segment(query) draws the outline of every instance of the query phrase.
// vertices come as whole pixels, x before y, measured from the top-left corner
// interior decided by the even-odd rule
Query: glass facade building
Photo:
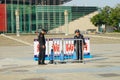
[[[64,13],[66,9],[68,12],[68,22],[70,22],[76,19],[86,15],[97,10],[97,7],[76,6],[67,6],[57,5],[60,4],[61,3],[55,3],[56,5],[52,5],[53,1],[48,4],[52,4],[50,5],[45,5],[45,2],[44,5],[40,4],[36,5],[35,3],[37,2],[21,2],[17,3],[13,2],[6,2],[9,3],[5,5],[6,13],[6,24],[7,28],[6,32],[11,33],[16,33],[16,17],[15,12],[17,8],[19,11],[19,31],[22,33],[31,33],[38,30],[39,29],[44,28],[48,30],[53,30],[51,29],[56,28],[65,24],[65,18]],[[41,2],[44,0],[38,0]],[[46,3],[48,3],[48,2],[47,1],[49,0],[46,0]],[[14,1],[16,0],[11,0]],[[64,0],[59,0],[62,1]],[[60,32],[62,31],[61,29]],[[21,1],[23,0],[19,0]],[[35,1],[37,0],[33,0]]]

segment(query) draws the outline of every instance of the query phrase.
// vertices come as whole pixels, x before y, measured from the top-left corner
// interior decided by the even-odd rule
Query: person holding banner
[[[46,43],[44,35],[48,32],[44,29],[42,29],[39,34],[38,36],[39,48],[38,62],[38,65],[45,65],[45,54],[46,48],[45,43]]]
[[[85,37],[81,34],[79,29],[77,29],[76,31],[75,29],[75,33],[74,40],[75,38],[74,43],[74,45],[76,53],[76,58],[77,60],[81,60],[82,63],[83,57],[83,48],[86,44],[84,38]],[[81,40],[80,41],[80,39],[81,39]]]

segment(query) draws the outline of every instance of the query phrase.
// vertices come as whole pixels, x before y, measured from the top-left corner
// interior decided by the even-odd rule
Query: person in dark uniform
[[[83,48],[86,44],[84,38],[84,37],[81,33],[80,35],[80,30],[79,29],[75,30],[75,33],[74,40],[75,38],[74,43],[76,54],[77,60],[81,60],[82,62],[83,58],[83,53],[82,55]],[[83,39],[81,40],[76,40],[78,39]]]
[[[46,43],[44,35],[48,32],[44,29],[42,29],[39,34],[38,36],[39,46],[39,52],[38,61],[38,65],[44,65],[45,63],[45,54],[46,48],[45,43]]]

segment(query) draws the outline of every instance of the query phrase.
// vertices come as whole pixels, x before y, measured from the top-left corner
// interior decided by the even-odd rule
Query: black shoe
[[[53,64],[54,62],[52,59],[49,63],[49,64]]]
[[[41,63],[41,65],[48,65],[45,63]]]
[[[41,62],[38,62],[38,65],[41,65]]]
[[[41,63],[38,63],[38,65],[41,65]]]
[[[83,61],[79,61],[79,63],[83,63]]]

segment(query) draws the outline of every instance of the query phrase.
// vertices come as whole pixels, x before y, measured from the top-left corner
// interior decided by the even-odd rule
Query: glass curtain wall
[[[11,0],[9,4],[7,4],[7,20],[8,24],[7,22],[8,30],[7,29],[8,33],[15,33],[16,31],[16,19],[15,10],[18,9],[19,11],[19,20],[20,26],[19,24],[20,30],[20,32],[25,33],[32,32],[32,25],[33,27],[35,23],[34,22],[33,20],[32,22],[32,17],[34,21],[35,20],[34,16],[35,18],[35,8],[34,7],[36,6],[32,6],[31,0],[29,0],[29,5],[28,2],[26,4],[26,0],[23,0],[23,2],[20,2],[20,0],[17,0],[16,4],[14,3],[13,5],[14,0]]]
[[[44,28],[48,30],[50,30],[54,28],[56,28],[62,25],[64,25],[64,18],[65,20],[64,15],[64,11],[67,10],[69,14],[68,16],[69,16],[68,20],[69,19],[68,21],[70,22],[72,18],[71,7],[65,6],[57,6],[53,5],[55,6],[51,5],[53,6],[43,5],[39,5],[37,6],[36,7],[36,18],[37,22],[36,20],[37,27],[36,25],[36,30],[39,29]],[[62,30],[59,30],[60,33]]]
[[[46,4],[48,5],[42,5],[43,4],[36,5],[38,2],[38,0],[35,0],[35,4],[32,4],[31,0],[26,0],[20,1],[22,0],[17,0],[16,4],[14,1],[15,0],[10,0],[10,1],[7,5],[6,11],[7,13],[7,32],[10,33],[16,33],[16,19],[15,10],[18,9],[19,9],[19,21],[20,25],[19,23],[20,31],[22,33],[31,33],[39,29],[44,28],[48,30],[51,30],[55,28],[59,27],[65,24],[65,22],[64,11],[67,10],[68,12],[68,22],[70,22],[76,19],[86,15],[97,10],[97,7],[80,7],[76,6],[72,7],[70,6],[54,5],[49,5],[51,3],[47,0]],[[60,28],[58,32],[62,32],[62,28]],[[55,1],[54,4],[56,3]]]

